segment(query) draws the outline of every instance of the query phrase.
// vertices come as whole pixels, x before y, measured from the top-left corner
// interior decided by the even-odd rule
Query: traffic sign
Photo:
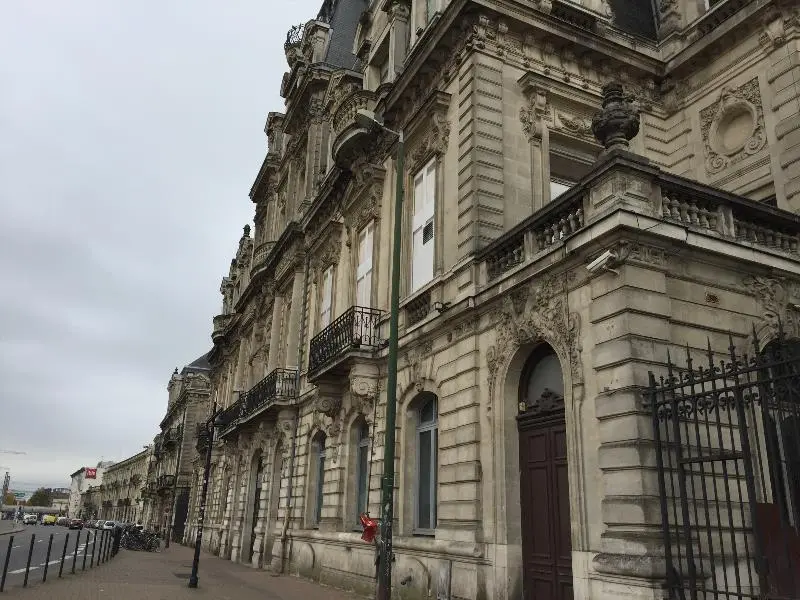
[[[18,499],[23,499],[27,496],[26,492],[18,492],[14,491],[16,492],[12,492],[15,498]]]

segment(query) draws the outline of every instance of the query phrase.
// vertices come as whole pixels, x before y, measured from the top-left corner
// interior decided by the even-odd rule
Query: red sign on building
[[[96,475],[97,469],[95,468],[85,468],[85,479],[96,479]]]

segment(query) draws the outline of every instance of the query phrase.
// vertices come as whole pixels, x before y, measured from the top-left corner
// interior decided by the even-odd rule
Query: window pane
[[[420,410],[420,418],[419,416],[420,423],[431,423],[435,421],[436,415],[436,401],[432,399],[424,405]]]
[[[368,448],[362,445],[358,447],[357,466],[357,480],[358,484],[357,495],[356,521],[358,524],[358,518],[362,512],[366,511],[367,484],[368,462]]]
[[[319,523],[321,519],[323,499],[324,469],[324,465],[325,457],[324,452],[320,452],[318,460],[317,487],[317,494],[315,512],[315,523]]]
[[[431,528],[435,528],[437,524],[438,488],[438,428],[433,430],[434,447],[432,455],[431,467],[432,473],[432,521]]]
[[[419,446],[418,453],[419,477],[418,488],[418,511],[417,527],[423,529],[428,529],[432,527],[431,520],[431,495],[432,489],[431,468],[432,446],[431,431],[423,431],[418,434]]]

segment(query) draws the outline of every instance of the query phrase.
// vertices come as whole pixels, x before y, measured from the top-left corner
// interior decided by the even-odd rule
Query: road
[[[76,572],[82,568],[84,551],[87,550],[87,533],[88,535],[88,546],[87,569],[91,561],[95,533],[97,533],[99,547],[100,533],[93,530],[69,530],[65,527],[35,525],[37,526],[25,526],[25,531],[14,534],[7,574],[6,589],[23,585],[28,555],[31,542],[31,535],[35,536],[29,576],[29,582],[41,581],[45,567],[50,536],[53,535],[47,578],[57,577],[62,554],[66,541],[67,547],[64,568],[64,574],[71,572],[76,538],[79,534],[78,555],[76,562]],[[0,536],[0,575],[6,559],[10,535]]]

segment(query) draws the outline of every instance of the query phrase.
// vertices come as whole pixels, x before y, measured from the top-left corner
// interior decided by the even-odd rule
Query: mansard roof
[[[324,62],[330,65],[341,68],[352,69],[356,66],[357,58],[353,53],[353,47],[359,20],[362,14],[368,7],[368,0],[324,0],[317,19],[328,22],[330,26],[330,38]]]
[[[608,0],[613,15],[612,22],[618,28],[629,33],[653,40],[657,39],[656,19],[653,0]]]
[[[193,361],[184,367],[181,372],[182,375],[192,372],[192,373],[209,371],[211,367],[210,363],[208,359],[210,352],[208,352]]]

